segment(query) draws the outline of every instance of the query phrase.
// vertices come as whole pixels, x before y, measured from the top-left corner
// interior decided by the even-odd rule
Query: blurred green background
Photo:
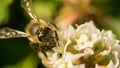
[[[68,23],[73,24],[75,23],[80,24],[86,21],[93,20],[98,28],[108,30],[108,29],[113,31],[113,32],[116,36],[117,39],[120,39],[120,0],[33,0],[33,8],[36,13],[38,17],[50,22],[61,23],[61,21],[65,20],[67,24]],[[38,57],[37,52],[33,51],[29,46],[29,40],[26,38],[14,38],[12,39],[0,39],[0,68],[38,68],[43,67]],[[0,28],[4,27],[8,27],[19,30],[24,31],[24,30],[26,26],[29,22],[31,18],[29,16],[24,10],[21,6],[21,0],[0,0]],[[70,19],[66,19],[69,17],[71,17]]]

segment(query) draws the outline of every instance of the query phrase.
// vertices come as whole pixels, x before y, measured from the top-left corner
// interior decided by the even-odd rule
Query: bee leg
[[[46,58],[47,56],[46,51],[42,50],[41,52],[43,53]]]
[[[41,51],[47,58],[46,52],[43,48],[42,45],[41,47],[39,43],[36,43],[30,42],[30,46],[33,50],[37,51]]]
[[[58,36],[56,31],[54,31],[56,40],[58,41]]]
[[[37,43],[30,42],[29,44],[32,49],[36,51],[40,51],[42,49],[39,48],[39,44]]]
[[[54,31],[55,35],[55,37],[57,41],[58,46],[59,46],[58,37],[57,33],[58,32]]]

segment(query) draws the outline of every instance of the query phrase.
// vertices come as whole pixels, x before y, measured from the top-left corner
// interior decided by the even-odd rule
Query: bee
[[[32,19],[31,21],[27,26],[25,30],[25,32],[20,31],[18,30],[12,29],[8,27],[3,27],[5,28],[0,29],[0,39],[16,38],[17,37],[26,37],[31,41],[30,43],[30,47],[31,47],[35,50],[43,52],[44,54],[48,51],[53,51],[52,48],[58,46],[58,38],[57,34],[56,29],[52,24],[48,23],[47,24],[44,20],[38,19],[38,18],[34,12],[33,13],[32,6],[32,1],[30,0],[22,0],[21,5],[22,3],[22,6],[27,12]]]

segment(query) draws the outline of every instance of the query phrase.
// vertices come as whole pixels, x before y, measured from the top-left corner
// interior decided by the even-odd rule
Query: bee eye
[[[30,33],[33,35],[35,35],[40,27],[39,24],[33,24],[30,28]]]

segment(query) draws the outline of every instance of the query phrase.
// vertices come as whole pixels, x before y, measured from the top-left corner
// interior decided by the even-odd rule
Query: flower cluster
[[[98,29],[96,27],[93,23],[92,21],[86,23],[76,27],[76,29],[71,26],[70,26],[67,28],[58,32],[59,42],[59,46],[53,48],[54,53],[52,52],[48,52],[46,57],[40,52],[39,51],[39,56],[42,60],[42,62],[46,67],[57,68],[116,68],[120,66],[120,60],[119,62],[120,54],[120,49],[119,40],[116,40],[115,35],[110,30],[108,31],[103,30],[101,31]]]

